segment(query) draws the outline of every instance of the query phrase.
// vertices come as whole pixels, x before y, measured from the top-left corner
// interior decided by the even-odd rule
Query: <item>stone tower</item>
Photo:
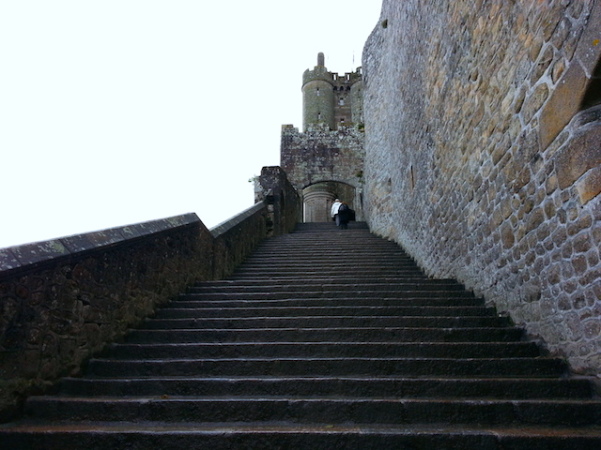
[[[362,81],[360,68],[356,71],[341,75],[329,72],[325,66],[325,58],[323,53],[318,53],[317,66],[312,70],[307,69],[304,73],[302,89],[303,97],[303,109],[304,131],[308,130],[312,125],[325,124],[332,130],[336,130],[342,126],[352,126],[362,124],[363,120]]]
[[[363,220],[362,194],[363,182],[364,141],[363,124],[363,86],[361,69],[342,75],[326,70],[324,53],[318,53],[317,64],[312,71],[308,69],[304,72],[302,85],[303,101],[303,133],[291,125],[282,126],[281,155],[280,165],[303,200],[303,221],[308,222],[322,222],[330,220],[330,206],[337,197],[348,203],[356,212],[358,220]]]

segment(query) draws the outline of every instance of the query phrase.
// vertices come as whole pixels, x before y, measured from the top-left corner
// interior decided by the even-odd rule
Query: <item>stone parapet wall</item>
[[[49,389],[61,376],[77,374],[86,360],[103,349],[107,343],[121,339],[128,329],[137,325],[160,305],[166,302],[195,282],[227,277],[268,235],[268,230],[290,230],[291,224],[274,224],[270,209],[281,208],[279,196],[269,205],[263,201],[209,231],[194,213],[145,223],[15,247],[0,249],[0,421],[15,417],[25,395]]]
[[[363,64],[366,141],[364,206],[371,231],[399,242],[431,276],[457,278],[546,344],[550,352],[567,356],[574,371],[601,376],[601,110],[598,104],[598,78],[601,53],[601,2],[588,0],[566,2],[550,1],[460,1],[384,0],[380,20],[365,46]]]
[[[263,167],[255,191],[255,202],[266,202],[268,211],[267,232],[267,236],[275,236],[291,232],[295,227],[297,223],[301,222],[301,212],[302,208],[300,196],[295,188],[289,181],[286,173],[278,166],[271,166],[267,167]]]
[[[14,414],[24,394],[46,388],[61,376],[77,373],[81,364],[88,358],[102,349],[106,343],[119,339],[129,327],[134,326],[153,312],[154,308],[178,293],[193,281],[212,278],[212,236],[194,214],[177,217],[0,250],[0,354],[0,408],[4,417]]]
[[[232,219],[212,229],[211,233],[213,237],[213,279],[222,279],[232,274],[235,269],[256,247],[267,235],[267,230],[270,221],[267,206],[261,202],[243,212]]]
[[[364,133],[354,128],[346,127],[333,131],[324,126],[314,125],[306,132],[300,133],[297,128],[284,125],[282,129],[281,158],[281,167],[285,171],[290,182],[299,193],[305,187],[315,183],[335,180],[358,187],[362,184],[364,149]]]
[[[282,127],[281,148],[281,166],[294,188],[300,193],[304,188],[319,183],[326,183],[332,181],[349,185],[355,190],[355,200],[353,204],[357,214],[357,220],[363,220],[363,212],[361,200],[363,189],[363,174],[364,144],[365,134],[357,128],[349,127],[341,127],[335,131],[331,131],[328,127],[317,124],[311,126],[303,134],[289,124]],[[345,201],[352,200],[345,197]]]

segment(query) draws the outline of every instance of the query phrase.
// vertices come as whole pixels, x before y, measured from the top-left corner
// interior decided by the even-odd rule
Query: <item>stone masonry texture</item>
[[[514,320],[555,354],[566,356],[574,372],[601,376],[601,109],[596,78],[601,52],[601,1],[497,0],[384,0],[380,19],[366,43],[363,60],[365,138],[364,209],[372,231],[400,243],[431,276],[456,278]]]
[[[263,201],[209,231],[195,214],[190,214],[0,250],[0,423],[19,414],[23,398],[29,394],[42,392],[52,387],[61,376],[77,374],[87,359],[101,351],[107,343],[120,339],[127,330],[151,314],[157,306],[182,292],[193,282],[227,277],[266,236],[289,232],[299,214],[300,207],[295,197],[281,194],[293,190],[282,174],[271,182],[270,189],[278,194],[268,201]],[[282,212],[293,219],[284,224],[277,223],[282,213],[275,217],[272,211]]]

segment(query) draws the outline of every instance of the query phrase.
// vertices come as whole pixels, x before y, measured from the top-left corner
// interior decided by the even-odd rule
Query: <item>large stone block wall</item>
[[[267,222],[268,226],[266,231],[268,236],[275,236],[291,232],[301,220],[302,205],[300,196],[295,188],[289,181],[286,173],[278,166],[263,167],[255,188],[255,202],[266,202],[269,218]]]
[[[326,126],[317,124],[309,127],[307,131],[302,132],[290,125],[282,126],[281,147],[281,167],[285,172],[290,182],[300,194],[306,187],[320,183],[334,182],[343,183],[353,188],[355,199],[344,198],[343,200],[352,202],[357,214],[357,220],[363,220],[363,212],[361,200],[363,189],[364,134],[362,130],[352,127],[341,127],[333,132]]]
[[[107,230],[4,249],[0,249],[0,423],[17,415],[24,396],[50,388],[62,376],[76,374],[88,358],[103,349],[106,344],[121,339],[128,329],[135,326],[152,314],[156,307],[172,298],[194,282],[228,277],[267,235],[290,231],[294,224],[289,220],[283,225],[274,222],[272,211],[284,208],[291,217],[298,217],[290,212],[295,206],[293,199],[287,199],[287,205],[282,206],[283,198],[279,195],[269,202],[263,201],[209,231],[194,213]],[[286,182],[284,175],[273,183],[272,188],[279,193],[292,188],[277,184]]]
[[[0,250],[0,418],[14,414],[23,395],[50,386],[59,376],[77,373],[82,362],[103,348],[106,343],[119,339],[130,326],[134,326],[151,313],[157,305],[166,301],[194,281],[212,278],[212,238],[209,232],[194,214],[182,216]]]
[[[601,107],[597,106],[599,62],[601,51],[601,2],[589,0],[565,1],[530,1],[384,0],[380,19],[364,49],[364,110],[366,131],[365,208],[371,231],[399,242],[431,276],[457,278],[543,342],[551,352],[568,357],[574,371],[601,376]]]

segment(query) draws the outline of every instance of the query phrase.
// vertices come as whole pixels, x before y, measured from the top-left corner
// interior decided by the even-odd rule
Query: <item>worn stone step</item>
[[[569,399],[588,398],[591,394],[591,386],[588,379],[544,378],[476,378],[470,379],[446,377],[434,378],[415,378],[367,376],[363,377],[334,377],[330,376],[282,377],[265,376],[249,377],[212,377],[190,376],[192,377],[96,378],[67,378],[62,380],[60,392],[64,395],[144,396],[157,394],[173,396],[190,395],[194,396],[221,395],[243,396],[252,395],[299,396],[339,396],[350,395],[362,397],[393,397],[437,398],[452,397],[522,399],[563,398]]]
[[[279,277],[275,278],[271,281],[272,277],[268,274],[260,278],[232,278],[225,280],[205,281],[194,284],[193,287],[249,286],[289,284],[287,285],[301,284],[306,285],[311,284],[322,285],[345,284],[420,284],[418,285],[430,284],[434,286],[459,286],[464,289],[466,288],[454,280],[446,279],[430,279],[421,273],[415,276],[408,275],[401,280],[396,276],[389,276],[384,273],[368,274],[361,272],[352,275],[344,274],[327,275],[320,271],[306,276],[303,274],[297,274],[286,277]]]
[[[298,424],[282,421],[271,423],[201,423],[127,422],[119,421],[96,423],[65,422],[49,426],[32,423],[2,434],[4,448],[54,450],[77,449],[113,449],[146,450],[150,448],[165,450],[177,450],[198,448],[216,450],[277,448],[290,449],[330,450],[338,447],[346,450],[387,449],[435,449],[456,450],[479,449],[528,450],[597,450],[601,445],[601,429],[595,426],[574,428],[563,426],[554,426],[552,430],[543,426],[518,426],[514,424],[491,426],[438,424],[424,425],[330,424]]]
[[[339,269],[324,267],[321,271],[314,266],[306,269],[297,269],[282,267],[274,267],[273,269],[259,268],[245,268],[235,272],[229,279],[234,282],[240,282],[256,280],[274,280],[280,283],[284,280],[289,279],[293,281],[300,282],[307,281],[311,283],[317,283],[322,278],[328,278],[335,282],[344,284],[350,281],[355,283],[368,282],[372,281],[376,282],[380,279],[387,281],[397,282],[401,279],[408,282],[418,282],[427,284],[430,280],[417,270],[393,268],[387,269],[377,269],[365,268],[359,272],[345,268]],[[442,284],[439,281],[432,284]]]
[[[379,273],[367,274],[363,272],[354,274],[328,274],[320,271],[316,272],[299,274],[286,274],[274,275],[267,273],[260,275],[256,274],[252,276],[233,276],[227,280],[211,282],[204,282],[196,284],[195,286],[222,286],[226,285],[233,286],[257,285],[288,284],[301,283],[306,285],[310,285],[335,284],[333,283],[345,284],[349,283],[356,284],[364,283],[369,284],[398,283],[399,278],[398,275],[389,276],[384,273]],[[413,275],[408,274],[403,277],[405,283],[416,284],[422,284],[426,282],[436,285],[447,285],[451,286],[458,284],[454,281],[438,280],[431,280],[421,273],[417,273]]]
[[[358,253],[346,259],[340,257],[339,252],[323,253],[315,249],[309,249],[305,247],[302,251],[292,249],[288,249],[277,252],[266,251],[264,252],[257,252],[250,256],[242,263],[241,268],[250,267],[257,267],[261,265],[276,267],[280,265],[287,266],[309,267],[312,263],[315,267],[319,266],[354,267],[360,266],[375,267],[380,264],[384,267],[394,267],[410,269],[418,269],[415,261],[408,257],[391,252],[383,251],[377,251]]]
[[[119,376],[140,377],[145,376],[258,376],[266,374],[273,376],[345,376],[362,375],[432,377],[438,376],[461,377],[479,377],[498,378],[532,376],[537,378],[546,377],[558,377],[565,373],[566,368],[564,362],[558,359],[541,357],[533,358],[399,358],[395,357],[383,358],[313,358],[309,357],[303,358],[277,357],[279,358],[201,358],[148,360],[92,359],[89,364],[88,373],[92,376],[112,377]]]
[[[331,293],[354,292],[360,292],[368,290],[372,293],[389,292],[405,292],[410,291],[437,292],[441,292],[445,293],[449,292],[465,294],[464,288],[460,285],[454,284],[437,284],[418,282],[392,283],[379,283],[374,281],[370,283],[346,283],[342,284],[336,283],[329,284],[325,283],[321,284],[277,283],[277,282],[261,284],[258,285],[251,283],[246,284],[200,285],[193,286],[189,288],[189,293],[201,294],[208,293],[234,293],[245,294],[258,292],[263,293],[268,292],[273,294],[278,293],[294,293],[305,290],[313,292],[317,291]]]
[[[601,424],[601,401],[587,400],[576,401],[561,399],[553,401],[542,400],[464,399],[419,399],[324,397],[286,397],[264,396],[252,398],[222,397],[171,397],[165,396],[137,397],[54,397],[41,396],[31,398],[26,405],[26,412],[37,419],[62,420],[74,417],[84,421],[109,421],[117,417],[124,421],[203,422],[225,422],[285,421],[296,423],[317,423],[408,424],[444,423],[449,424],[473,423],[494,425],[524,424],[576,426]]]
[[[375,327],[464,328],[503,327],[507,325],[508,320],[504,318],[492,317],[437,317],[399,316],[392,313],[388,315],[361,315],[361,310],[354,316],[344,316],[335,314],[311,315],[311,311],[294,311],[299,315],[291,314],[283,316],[278,316],[276,311],[259,311],[256,315],[246,317],[239,317],[236,313],[230,314],[226,311],[216,311],[216,317],[208,318],[196,315],[192,317],[147,319],[141,329],[222,329],[257,328],[289,328],[293,327],[302,328],[351,327]],[[247,313],[251,314],[255,311],[251,308]],[[268,312],[268,316],[259,313],[261,312]]]
[[[262,242],[253,253],[248,256],[252,257],[259,255],[281,254],[286,252],[295,253],[309,254],[309,249],[313,251],[312,255],[318,257],[320,256],[341,255],[341,250],[349,251],[344,256],[352,259],[356,256],[382,254],[402,257],[412,260],[411,256],[394,243],[372,236],[359,233],[353,241],[335,239],[326,235],[324,239],[318,239],[306,237],[304,238],[292,234],[284,238],[272,239],[268,239]],[[324,246],[324,240],[328,242],[332,246]]]
[[[363,327],[323,328],[292,328],[191,329],[161,330],[146,330],[140,329],[132,330],[127,337],[130,343],[183,343],[206,342],[250,342],[254,341],[277,342],[308,342],[327,341],[354,342],[358,341],[373,342],[510,342],[522,340],[523,330],[516,328],[459,328],[439,329],[435,328]]]
[[[265,264],[241,265],[234,273],[235,276],[239,274],[250,273],[264,273],[293,272],[297,274],[302,274],[306,272],[314,272],[318,273],[324,271],[336,275],[342,275],[351,273],[381,273],[385,272],[393,274],[416,274],[420,272],[417,267],[406,266],[393,263],[382,262],[370,264],[365,263],[359,264],[352,262],[333,262],[326,264],[316,264],[311,261],[302,263],[290,264],[281,263],[279,264]]]
[[[414,261],[409,255],[393,244],[380,242],[376,239],[367,239],[363,236],[358,238],[353,242],[329,240],[327,244],[331,244],[332,248],[325,247],[323,242],[307,239],[295,241],[281,242],[274,242],[271,246],[267,243],[260,246],[249,257],[265,256],[294,255],[300,255],[308,257],[329,257],[336,256],[340,259],[350,260],[364,256],[372,256],[377,257],[378,255],[404,258],[408,261]]]
[[[318,266],[331,265],[338,267],[346,267],[355,268],[359,266],[372,267],[376,267],[380,265],[384,267],[401,268],[412,270],[419,270],[414,262],[408,258],[391,255],[375,255],[368,254],[358,255],[347,261],[341,260],[340,255],[322,255],[318,256],[308,254],[305,256],[296,253],[286,252],[287,253],[258,255],[248,257],[240,267],[242,269],[249,267],[257,267],[262,265],[280,267],[314,268]]]
[[[462,312],[466,313],[478,308],[433,307],[420,311],[420,306],[398,306],[394,305],[386,306],[332,306],[319,304],[310,306],[262,306],[256,303],[231,307],[211,303],[212,307],[196,308],[184,316],[176,317],[181,318],[203,319],[218,318],[240,319],[257,317],[264,318],[271,317],[275,318],[322,317],[327,316],[350,317],[395,317],[399,318],[406,317],[419,317],[423,320],[428,317],[437,318],[432,320],[441,320],[445,317],[447,321],[469,319],[466,315],[452,314]],[[509,324],[508,319],[491,315],[487,317],[482,314],[475,314],[472,318],[482,320],[482,324],[488,321],[496,326]],[[155,317],[159,319],[170,319],[174,318],[162,314],[168,314],[170,310],[177,308],[177,304],[170,307],[165,307],[158,311]],[[428,316],[423,313],[436,309],[439,314]],[[408,313],[413,311],[421,313],[414,316]]]
[[[540,356],[540,351],[534,343],[525,342],[509,343],[495,343],[485,342],[476,344],[470,343],[407,343],[385,342],[378,343],[350,342],[345,343],[335,342],[284,342],[272,343],[258,342],[238,342],[231,343],[148,344],[115,344],[110,347],[110,357],[114,359],[131,359],[204,358],[311,357],[335,357],[339,358],[350,357],[376,358],[399,357],[450,358],[505,358],[536,357]]]
[[[245,262],[259,260],[267,262],[276,259],[293,262],[289,260],[290,255],[303,259],[340,261],[341,257],[339,248],[332,250],[324,250],[323,245],[318,244],[312,245],[305,243],[294,245],[288,245],[282,248],[274,248],[260,247],[245,260]],[[353,245],[353,250],[348,256],[349,261],[372,261],[381,260],[406,262],[414,265],[415,261],[411,257],[396,248],[380,246],[374,243],[366,245],[362,248]]]
[[[482,301],[477,299],[431,298],[419,298],[406,297],[402,298],[337,298],[335,304],[341,307],[351,307],[355,305],[359,307],[391,307],[398,308],[399,312],[406,315],[453,316],[491,316],[497,314],[493,308],[483,306]],[[236,308],[269,307],[296,307],[329,308],[332,304],[331,299],[313,298],[298,299],[294,298],[272,299],[206,299],[201,295],[181,295],[179,299],[161,308],[161,314],[181,314],[174,310],[191,309],[219,309]],[[204,317],[210,317],[210,312]],[[214,315],[218,315],[217,311]]]
[[[483,300],[474,298],[472,294],[463,291],[435,290],[393,290],[395,289],[377,291],[367,290],[326,291],[322,290],[287,291],[275,292],[267,290],[250,292],[246,291],[230,292],[213,292],[195,293],[192,287],[188,295],[191,297],[196,294],[198,298],[207,299],[223,300],[230,299],[247,299],[249,300],[260,299],[258,300],[292,298],[296,299],[307,298],[316,298],[329,299],[333,301],[337,301],[344,298],[413,298],[444,298],[456,300],[457,304],[472,305],[481,304]]]
[[[34,397],[27,402],[28,421],[0,426],[0,447],[51,449],[82,448],[197,448],[418,449],[576,449],[601,447],[601,404],[594,398],[590,379],[569,377],[564,360],[543,356],[538,346],[523,340],[523,332],[453,280],[429,280],[397,245],[371,235],[363,223],[343,231],[330,224],[301,224],[295,233],[265,240],[228,281],[198,283],[126,337],[89,362],[85,377],[64,379],[56,396]]]
[[[376,280],[381,279],[383,283],[389,280],[396,280],[403,278],[410,282],[415,281],[423,281],[430,280],[423,273],[418,271],[382,270],[362,270],[360,273],[356,272],[344,271],[344,275],[339,271],[328,269],[318,270],[313,268],[301,271],[284,271],[282,272],[270,270],[258,271],[236,272],[229,279],[235,282],[253,281],[253,280],[270,282],[272,280],[280,282],[286,280],[299,281],[318,282],[320,277],[333,280],[339,280],[343,282],[350,280],[362,281],[366,279],[371,280]]]
[[[268,239],[262,242],[257,250],[259,251],[270,251],[279,252],[291,249],[301,252],[308,248],[319,250],[319,254],[340,253],[340,249],[350,250],[347,256],[352,257],[356,253],[360,253],[365,251],[373,253],[379,250],[394,252],[395,254],[408,255],[400,247],[393,243],[363,232],[353,234],[351,239],[339,239],[340,236],[326,234],[311,236],[303,236],[292,234],[276,239]],[[332,246],[324,246],[324,242],[328,242]]]

